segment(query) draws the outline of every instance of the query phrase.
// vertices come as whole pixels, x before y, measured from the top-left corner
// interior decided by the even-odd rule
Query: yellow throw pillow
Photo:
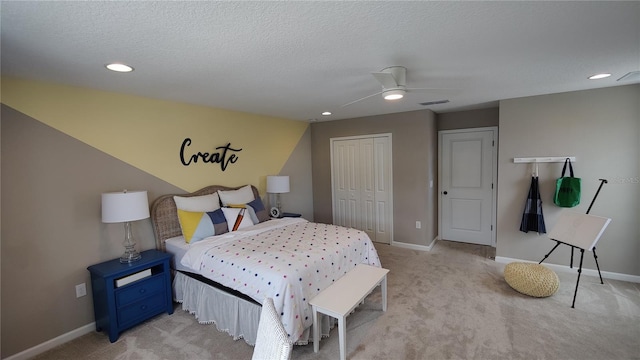
[[[223,234],[229,231],[225,216],[221,208],[211,212],[192,212],[178,209],[177,211],[179,220],[183,235],[186,243],[193,243],[212,236]]]
[[[182,232],[186,242],[190,243],[196,230],[202,219],[204,214],[203,212],[192,212],[178,209],[177,211]]]

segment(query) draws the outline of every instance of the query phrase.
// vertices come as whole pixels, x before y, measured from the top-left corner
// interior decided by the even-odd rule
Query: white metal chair
[[[256,342],[253,353],[252,360],[290,360],[292,349],[293,344],[289,339],[282,323],[271,298],[266,298],[263,303],[258,328]]]

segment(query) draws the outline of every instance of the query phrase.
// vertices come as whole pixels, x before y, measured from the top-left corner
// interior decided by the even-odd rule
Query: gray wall
[[[416,111],[327,122],[312,123],[311,131],[314,218],[316,222],[332,223],[332,208],[330,138],[383,133],[392,133],[393,190],[394,204],[393,214],[394,220],[394,241],[426,246],[437,236],[437,205],[436,201],[437,179],[437,134],[434,113],[429,110]],[[422,221],[422,229],[415,229],[415,221]],[[433,188],[429,188],[430,179],[434,182]]]
[[[161,194],[185,192],[95,149],[2,104],[1,121],[1,145],[2,167],[1,180],[2,236],[1,251],[2,357],[16,353],[93,322],[94,318],[90,281],[87,266],[118,257],[123,253],[124,228],[122,224],[101,224],[100,193],[130,189],[147,190],[150,202]],[[132,223],[132,227],[139,251],[156,247],[150,218]],[[83,282],[87,283],[88,296],[75,298],[74,286]]]
[[[311,130],[309,126],[291,155],[281,170],[280,174],[290,176],[290,193],[285,194],[281,194],[281,205],[284,212],[300,213],[306,219],[310,221],[314,221],[313,206],[312,197],[311,197],[313,185],[311,165]],[[267,193],[264,197],[268,197]]]
[[[485,109],[471,110],[437,114],[437,131],[446,130],[451,130],[473,128],[499,126],[499,107],[494,107]]]
[[[147,190],[150,202],[161,195],[185,191],[100,151],[3,104],[0,124],[1,142],[1,211],[2,216],[1,241],[1,358],[5,358],[92,323],[94,319],[89,273],[86,268],[90,265],[119,257],[123,252],[124,228],[122,224],[101,224],[100,194],[104,192],[131,189]],[[312,218],[313,212],[311,189],[311,135],[308,129],[280,172],[291,176],[291,192],[282,196],[284,210],[303,213],[307,218]],[[139,251],[156,247],[150,218],[132,223]],[[75,298],[74,286],[83,282],[87,283],[88,296]],[[266,174],[256,174],[264,179]]]
[[[612,218],[612,222],[604,233],[597,246],[599,264],[603,271],[634,275],[640,275],[640,180],[640,84],[506,100],[500,102],[500,123],[497,232],[497,255],[502,257],[538,261],[549,251],[554,243],[547,236],[520,232],[519,226],[530,181],[530,167],[525,164],[513,164],[513,157],[556,156],[577,156],[574,168],[577,177],[581,177],[583,186],[581,205],[570,210],[585,214],[599,184],[598,178],[609,179],[609,184],[605,184],[590,214]],[[562,209],[555,206],[552,199],[556,178],[560,176],[562,163],[539,164],[539,175],[546,226],[550,231]],[[546,262],[568,266],[569,247],[564,246],[557,249]],[[585,267],[595,269],[592,253],[585,256]]]

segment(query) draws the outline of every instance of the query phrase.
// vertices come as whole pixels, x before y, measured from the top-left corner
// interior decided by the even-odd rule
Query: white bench
[[[387,284],[386,277],[389,270],[364,264],[360,264],[339,279],[324,290],[310,301],[313,313],[313,330],[314,352],[318,352],[319,348],[320,335],[318,313],[322,313],[338,319],[338,325],[340,352],[340,360],[346,360],[346,330],[345,326],[346,318],[353,310],[356,306],[363,302],[366,296],[372,292],[375,287],[381,284],[382,294],[382,310],[386,312],[387,306]]]

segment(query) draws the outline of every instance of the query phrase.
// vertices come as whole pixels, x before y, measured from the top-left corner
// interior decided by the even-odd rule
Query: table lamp
[[[125,238],[123,244],[125,248],[125,252],[120,259],[120,263],[130,263],[141,259],[141,255],[135,248],[135,242],[131,230],[131,222],[147,218],[150,216],[149,211],[148,197],[146,191],[129,191],[125,190],[121,192],[111,192],[102,194],[102,223],[124,223],[125,231]]]
[[[281,209],[280,196],[281,193],[287,193],[290,191],[289,176],[267,176],[267,193],[276,194],[276,206],[270,208],[270,215],[273,217],[280,217],[281,213]]]

